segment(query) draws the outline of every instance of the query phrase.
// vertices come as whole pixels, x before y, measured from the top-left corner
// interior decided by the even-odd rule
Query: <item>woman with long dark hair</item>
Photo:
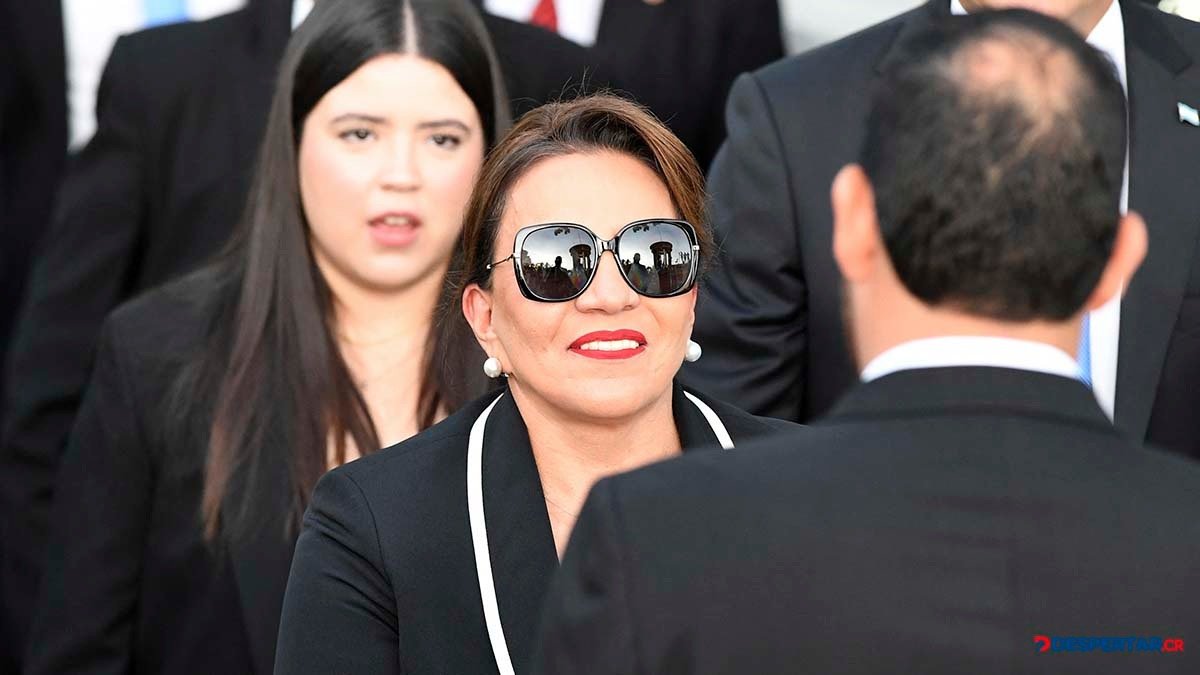
[[[222,256],[209,267],[122,307],[106,323],[92,380],[63,461],[52,524],[54,531],[41,603],[32,634],[26,672],[270,673],[287,572],[301,515],[316,480],[331,467],[399,441],[430,425],[481,391],[478,376],[455,376],[464,360],[480,353],[469,340],[439,339],[432,327],[452,251],[459,244],[463,212],[485,153],[508,125],[507,103],[490,41],[476,10],[459,0],[323,0],[293,36],[283,60],[243,228]]]
[[[469,320],[469,332],[490,355],[475,365],[508,386],[476,400],[434,427],[394,447],[328,473],[317,486],[298,545],[284,603],[277,667],[278,673],[526,673],[543,597],[587,491],[597,478],[671,456],[687,448],[725,446],[796,425],[752,416],[676,385],[673,378],[685,360],[700,358],[700,347],[690,341],[697,282],[712,251],[702,174],[690,152],[665,126],[637,104],[607,95],[543,106],[524,115],[486,161],[464,221],[464,245],[451,268],[463,275],[447,293],[446,310]],[[451,334],[466,324],[446,323]]]

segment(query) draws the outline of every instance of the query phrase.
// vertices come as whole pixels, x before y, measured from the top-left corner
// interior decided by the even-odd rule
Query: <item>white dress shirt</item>
[[[1005,368],[1037,372],[1078,379],[1080,373],[1077,362],[1065,352],[1045,343],[1001,337],[949,336],[910,341],[896,346],[875,357],[861,372],[862,382],[868,382],[899,371],[943,367],[988,367]]]
[[[563,37],[584,46],[593,46],[597,38],[604,0],[555,0],[555,11],[557,19],[557,32]],[[528,22],[540,0],[485,0],[484,7],[488,13],[521,22]]]
[[[1120,327],[1120,296],[1090,314],[1090,359],[1092,387],[1097,400],[1110,419],[1114,417],[1117,362]],[[1123,18],[1117,1],[1113,0],[1105,14],[1086,39],[1092,46],[1108,55],[1114,64],[1123,88],[1128,92],[1125,40]],[[1129,164],[1127,147],[1120,204],[1121,214],[1127,213],[1128,208]],[[951,0],[952,13],[961,15],[967,13],[960,0]]]

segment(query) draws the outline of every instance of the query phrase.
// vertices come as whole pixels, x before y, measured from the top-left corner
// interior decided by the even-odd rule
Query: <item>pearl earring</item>
[[[494,379],[500,377],[503,373],[500,361],[494,357],[488,357],[483,364],[483,370],[488,377]]]
[[[702,357],[702,348],[698,343],[692,340],[689,340],[687,346],[685,357],[685,361],[690,362],[696,362]]]

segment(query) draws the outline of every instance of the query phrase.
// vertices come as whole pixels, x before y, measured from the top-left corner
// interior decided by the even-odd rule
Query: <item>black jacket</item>
[[[595,44],[589,51],[595,65],[619,80],[620,89],[651,109],[692,150],[702,168],[707,168],[725,136],[723,108],[731,86],[738,76],[784,56],[778,0],[603,0]],[[484,0],[474,0],[481,7]]]
[[[597,483],[586,503],[547,601],[538,672],[548,674],[774,674],[795,673],[971,675],[1182,675],[1200,672],[1200,653],[1187,642],[1200,625],[1200,465],[1123,440],[1080,382],[1056,376],[997,368],[943,368],[899,372],[853,389],[828,417],[802,433],[749,444],[730,457],[690,456]],[[1184,638],[1185,653],[1038,653],[1033,636]]]
[[[7,350],[9,336],[19,308],[30,264],[39,238],[49,220],[55,193],[67,155],[68,131],[66,72],[62,11],[60,1],[24,2],[17,0],[0,0],[0,361]],[[4,367],[0,362],[0,378]]]
[[[709,276],[697,310],[696,339],[705,349],[705,358],[682,369],[682,381],[721,398],[742,402],[750,412],[803,421],[821,415],[857,380],[842,328],[840,280],[831,251],[832,223],[829,189],[838,169],[858,159],[872,82],[903,39],[949,11],[949,0],[932,0],[925,5],[845,39],[742,77],[735,86],[727,110],[730,137],[713,166],[710,179],[714,220],[725,255]],[[1130,209],[1143,214],[1149,229],[1149,253],[1122,300],[1115,411],[1115,424],[1131,436],[1200,458],[1200,386],[1200,267],[1197,249],[1200,240],[1200,129],[1179,121],[1178,101],[1200,108],[1200,25],[1127,0],[1120,3],[1126,34],[1130,114]]]
[[[50,526],[51,536],[41,595],[26,654],[24,673],[270,673],[278,615],[294,540],[285,534],[287,467],[272,467],[274,489],[257,488],[254,501],[263,523],[257,535],[217,546],[204,541],[200,508],[206,457],[206,419],[177,420],[180,396],[198,397],[198,392],[178,392],[174,385],[184,367],[195,360],[213,332],[215,318],[208,281],[190,276],[123,306],[105,324],[91,381],[61,465]]]
[[[467,444],[472,424],[498,394],[492,392],[417,437],[332,471],[319,482],[300,537],[285,599],[276,673],[497,673],[485,623],[467,506]],[[510,394],[504,393],[483,427],[482,498],[499,614],[508,648],[517,672],[526,672],[542,598],[558,562],[538,472],[521,415]],[[704,417],[677,385],[673,400],[675,421],[684,448],[717,445],[717,439]],[[724,423],[734,443],[796,426],[790,423],[753,417],[724,404],[707,402]]]
[[[241,213],[273,88],[276,66],[290,33],[291,0],[254,0],[243,10],[206,21],[164,26],[121,37],[113,49],[97,96],[97,134],[74,161],[64,181],[54,223],[35,264],[25,304],[12,344],[4,405],[0,471],[3,478],[3,590],[5,615],[19,644],[30,614],[45,544],[46,519],[52,495],[55,471],[83,393],[104,317],[122,301],[200,266],[226,241]],[[515,113],[550,98],[589,69],[584,49],[543,30],[493,17],[484,17],[500,57]]]

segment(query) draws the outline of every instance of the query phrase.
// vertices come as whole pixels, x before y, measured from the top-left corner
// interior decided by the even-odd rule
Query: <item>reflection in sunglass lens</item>
[[[618,241],[617,252],[621,266],[629,283],[637,292],[650,297],[668,296],[679,292],[687,285],[691,277],[693,256],[692,243],[686,231],[678,223],[649,221],[636,224],[623,231]]]
[[[577,226],[555,225],[535,230],[525,238],[518,253],[518,263],[525,285],[534,295],[547,300],[560,300],[572,297],[586,285],[596,264],[597,258],[593,239],[587,231]]]

